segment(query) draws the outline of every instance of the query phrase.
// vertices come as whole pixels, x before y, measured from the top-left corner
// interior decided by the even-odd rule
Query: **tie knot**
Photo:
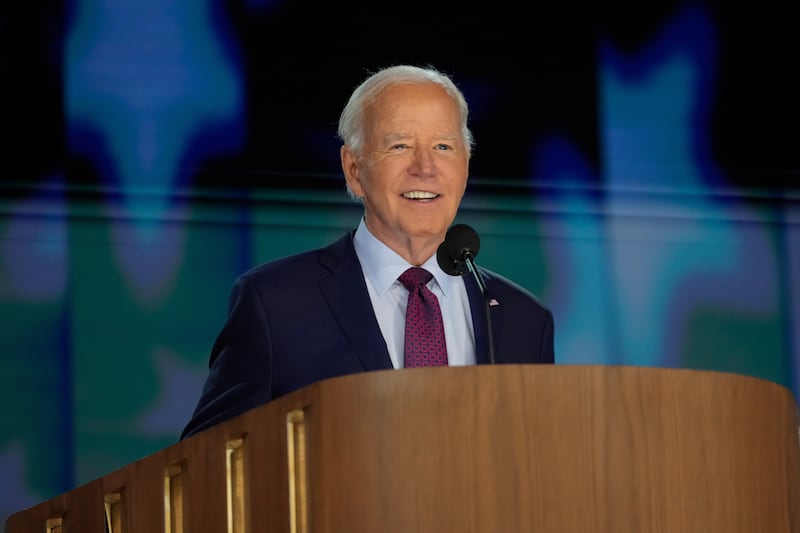
[[[409,290],[415,286],[427,284],[432,278],[432,274],[424,268],[416,267],[411,267],[401,274],[398,279]]]

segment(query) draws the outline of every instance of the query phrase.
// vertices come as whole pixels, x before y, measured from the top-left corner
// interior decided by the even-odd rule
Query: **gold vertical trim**
[[[184,478],[183,474],[184,470],[183,462],[178,462],[170,465],[165,469],[164,482],[164,529],[165,533],[183,533],[184,529],[184,507],[183,502]]]
[[[247,529],[246,513],[247,509],[246,494],[246,481],[244,437],[229,440],[226,444],[226,474],[227,496],[227,521],[228,533],[245,533]]]
[[[106,529],[108,533],[123,533],[122,522],[122,500],[120,491],[115,493],[109,493],[104,496],[104,507],[106,523]]]
[[[297,409],[287,413],[287,456],[289,489],[290,533],[308,533],[309,529],[308,510],[307,453],[307,443],[305,413],[303,409]]]
[[[63,521],[62,517],[54,517],[46,520],[45,526],[46,530],[46,533],[62,533],[63,529],[62,528],[62,523]]]

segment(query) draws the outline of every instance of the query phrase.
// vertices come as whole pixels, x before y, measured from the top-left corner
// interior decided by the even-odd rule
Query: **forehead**
[[[433,131],[440,130],[445,134],[452,134],[460,128],[460,119],[459,108],[455,100],[440,86],[433,83],[419,85],[405,84],[388,87],[382,91],[369,107],[367,115],[370,123],[380,130],[392,130],[396,128],[425,128]]]

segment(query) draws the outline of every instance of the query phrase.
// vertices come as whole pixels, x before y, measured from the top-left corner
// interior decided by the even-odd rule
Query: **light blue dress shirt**
[[[408,268],[413,266],[370,233],[362,217],[354,238],[355,250],[361,265],[372,304],[394,368],[403,368],[405,313],[408,295],[408,290],[396,279]],[[421,266],[434,275],[427,287],[438,297],[443,318],[449,365],[454,366],[475,364],[475,341],[469,301],[462,276],[449,276],[440,269],[435,254]]]

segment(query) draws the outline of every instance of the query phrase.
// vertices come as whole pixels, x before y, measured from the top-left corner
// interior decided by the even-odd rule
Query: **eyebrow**
[[[410,135],[406,133],[398,132],[400,133],[391,133],[385,136],[384,136],[383,140],[384,144],[392,144],[397,141],[409,137]]]
[[[385,135],[383,139],[384,144],[391,144],[400,140],[406,139],[412,137],[411,133],[400,132],[396,132]],[[434,136],[434,139],[439,140],[457,141],[460,137],[457,135],[441,133]]]

